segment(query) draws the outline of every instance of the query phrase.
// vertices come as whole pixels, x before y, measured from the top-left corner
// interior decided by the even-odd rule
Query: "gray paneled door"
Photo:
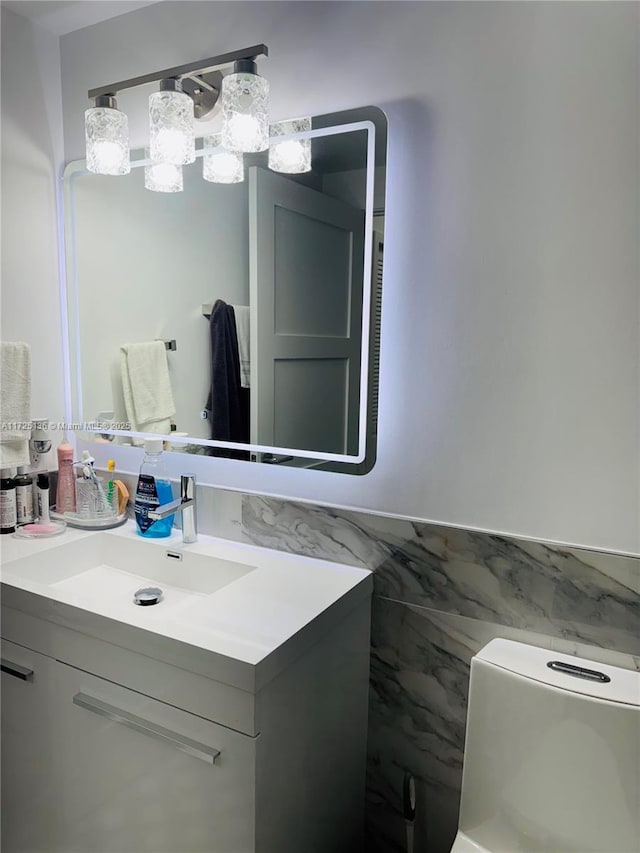
[[[270,171],[255,166],[249,170],[251,343],[251,443],[345,454],[358,453],[364,241],[364,211]]]

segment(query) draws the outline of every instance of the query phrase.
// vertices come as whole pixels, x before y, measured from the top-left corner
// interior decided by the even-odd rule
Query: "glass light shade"
[[[153,93],[149,96],[150,146],[151,159],[159,163],[178,165],[193,163],[195,159],[194,114],[194,105],[192,99],[181,91],[161,91]]]
[[[179,192],[183,190],[183,175],[182,166],[165,163],[152,163],[144,167],[144,176],[145,188],[152,191],[170,193]],[[145,149],[146,158],[150,156],[150,149]]]
[[[251,152],[258,152],[266,150],[269,144],[268,106],[269,84],[266,79],[258,75],[246,72],[229,74],[223,78],[221,95],[223,119],[222,144],[228,151]]]
[[[279,173],[296,174],[311,171],[311,139],[297,140],[289,140],[277,143],[277,137],[311,130],[311,117],[305,117],[285,121],[272,125],[270,130],[271,136],[268,163],[270,169]]]
[[[86,162],[88,170],[97,174],[110,175],[121,175],[128,174],[131,170],[129,149],[128,120],[127,115],[119,110],[106,107],[93,107],[85,111]]]
[[[238,183],[244,181],[244,170],[243,157],[241,153],[228,151],[221,145],[221,134],[204,137],[204,147],[213,149],[205,154],[203,158],[203,178],[208,181],[226,184]]]

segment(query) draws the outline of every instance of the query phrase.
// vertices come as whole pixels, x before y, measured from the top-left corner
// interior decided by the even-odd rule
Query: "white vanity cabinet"
[[[12,853],[355,853],[361,849],[364,806],[371,582],[358,583],[336,603],[334,619],[327,609],[294,638],[295,652],[281,645],[264,659],[264,669],[244,666],[236,672],[226,662],[189,645],[159,640],[138,629],[128,633],[123,625],[2,582],[2,852]]]
[[[7,642],[3,644],[2,709],[2,848],[5,853],[22,851],[34,853],[139,853],[143,851],[210,851],[214,853],[243,853],[254,849],[256,739]],[[19,659],[33,674],[24,681],[7,671]]]

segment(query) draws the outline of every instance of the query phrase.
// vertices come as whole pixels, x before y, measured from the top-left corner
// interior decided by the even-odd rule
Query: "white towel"
[[[240,365],[241,385],[244,388],[250,388],[250,310],[248,306],[240,306],[232,305],[235,315]]]
[[[24,440],[18,441],[0,442],[0,469],[6,469],[28,466],[31,464],[28,441]]]
[[[127,417],[134,431],[162,434],[170,434],[171,419],[175,414],[175,407],[170,383],[165,346],[161,340],[152,342],[128,344],[121,346],[121,373],[123,392]]]
[[[0,418],[2,422],[0,432],[0,469],[30,465],[28,442],[30,437],[31,405],[31,350],[28,344],[20,342],[1,342],[0,347]]]

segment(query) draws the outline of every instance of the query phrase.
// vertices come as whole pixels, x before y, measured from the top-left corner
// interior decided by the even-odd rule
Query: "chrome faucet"
[[[186,544],[197,542],[196,489],[196,479],[194,474],[182,474],[180,486],[181,494],[180,499],[164,504],[148,512],[148,517],[153,520],[160,520],[177,513],[182,513],[182,541]]]

